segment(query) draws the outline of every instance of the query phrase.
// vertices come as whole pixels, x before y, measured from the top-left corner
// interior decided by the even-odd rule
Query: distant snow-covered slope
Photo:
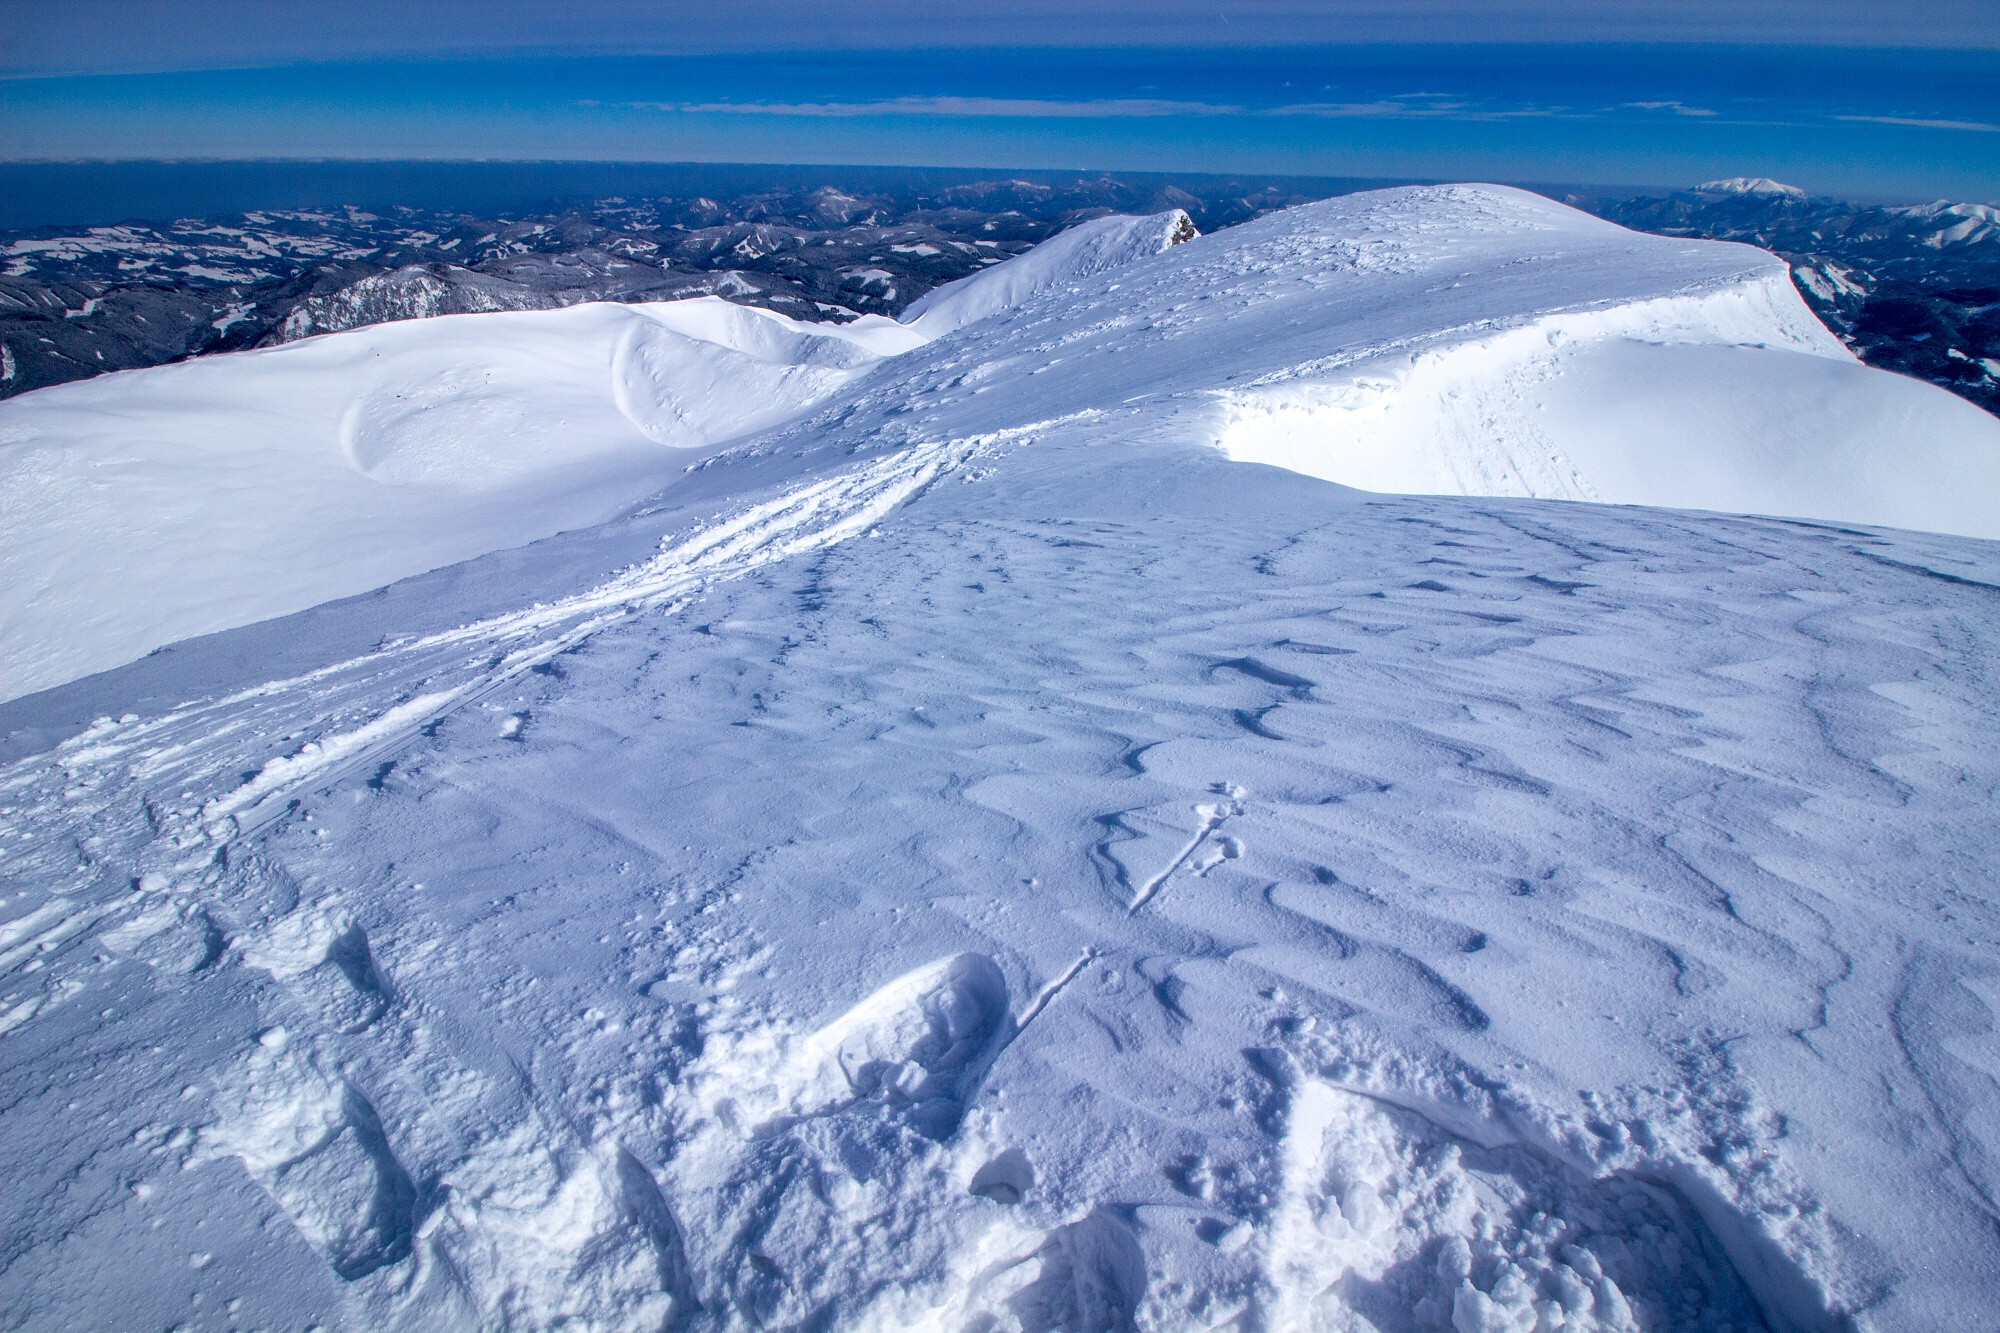
[[[1734,177],[1705,182],[1694,187],[1695,192],[1707,194],[1770,196],[1798,199],[1806,198],[1805,190],[1764,177]]]
[[[697,452],[776,428],[818,409],[834,420],[886,401],[904,428],[992,431],[1078,410],[1139,411],[1231,454],[1366,489],[1651,503],[2000,535],[2000,422],[1938,390],[1861,367],[1809,314],[1776,259],[1746,247],[1638,235],[1519,190],[1451,187],[1348,196],[1283,212],[1193,242],[1185,214],[1101,218],[929,296],[896,321],[811,326],[714,300],[468,316],[354,331],[287,348],[100,378],[0,404],[0,575],[6,587],[0,697],[17,695],[129,660],[164,643],[293,611],[484,552],[601,520],[673,482]]]
[[[937,337],[1006,311],[1016,309],[1083,279],[1165,251],[1199,235],[1187,214],[1178,209],[1143,217],[1114,215],[1091,220],[1065,230],[1026,254],[932,290],[906,308],[898,318],[928,337]]]

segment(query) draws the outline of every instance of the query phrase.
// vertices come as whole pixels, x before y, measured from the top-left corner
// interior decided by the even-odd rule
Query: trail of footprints
[[[1018,1255],[967,1281],[953,1269],[966,1237],[924,1226],[878,1229],[884,1253],[869,1256],[856,1222],[900,1208],[929,1209],[935,1191],[908,1188],[917,1177],[991,1204],[1016,1205],[1035,1188],[1035,1167],[1024,1152],[953,1141],[991,1066],[1076,969],[1015,1012],[1002,968],[979,952],[948,957],[899,977],[794,1046],[789,1056],[761,1075],[725,1051],[706,1073],[721,1089],[705,1149],[667,1166],[708,1225],[691,1242],[655,1172],[626,1146],[552,1148],[549,1125],[518,1125],[436,1178],[419,1180],[400,1158],[371,1098],[341,1070],[343,1043],[359,1037],[401,1041],[394,988],[360,928],[299,908],[238,946],[243,960],[281,981],[301,1012],[319,1016],[320,1033],[269,1026],[217,1095],[201,1156],[236,1160],[354,1295],[357,1322],[395,1321],[417,1307],[478,1326],[545,1327],[576,1317],[615,1327],[732,1326],[740,1313],[763,1325],[790,1325],[854,1306],[845,1274],[873,1259],[880,1271],[928,1267],[936,1276],[929,1299],[962,1285],[960,1325],[996,1331],[1128,1327],[1144,1284],[1137,1243],[1115,1218],[1085,1219],[1022,1246]],[[820,1232],[820,1253],[848,1256],[813,1272],[784,1272],[765,1250],[800,1253],[800,1231]],[[876,1309],[861,1320],[902,1317]]]
[[[483,1327],[550,1327],[571,1317],[605,1327],[733,1327],[739,1317],[772,1328],[824,1321],[1039,1333],[1137,1328],[1149,1289],[1139,1237],[1119,1214],[1102,1208],[1041,1234],[1021,1229],[994,1257],[965,1269],[965,1254],[995,1254],[978,1234],[898,1213],[933,1208],[942,1190],[1011,1208],[1037,1186],[1034,1162],[1020,1149],[954,1141],[991,1067],[1091,954],[1016,1011],[1003,969],[982,953],[946,957],[896,979],[798,1042],[764,1081],[725,1054],[711,1071],[731,1082],[738,1112],[717,1119],[735,1154],[695,1154],[692,1173],[669,1162],[669,1179],[706,1225],[686,1233],[658,1176],[625,1146],[549,1151],[547,1127],[523,1127],[459,1166],[448,1183],[417,1180],[393,1146],[367,1092],[342,1074],[323,1042],[267,1028],[216,1106],[221,1117],[204,1141],[209,1156],[234,1156],[332,1270],[359,1290],[357,1323],[396,1321],[404,1301],[429,1292],[428,1313]],[[1275,1200],[1212,1240],[1258,1269],[1258,1294],[1240,1313],[1239,1328],[1375,1327],[1383,1330],[1762,1328],[1755,1304],[1717,1242],[1675,1190],[1636,1177],[1596,1180],[1522,1145],[1481,1146],[1373,1097],[1295,1070],[1284,1093]],[[239,949],[282,982],[340,1038],[391,1025],[396,993],[359,927],[297,910]],[[849,1289],[852,1271],[908,1273],[910,1307]],[[1173,861],[1171,870],[1200,865],[1191,852],[1216,837],[1215,819]],[[773,1255],[823,1254],[821,1267],[789,1271]]]
[[[219,1101],[210,1154],[234,1156],[345,1283],[383,1282],[391,1300],[451,1278],[462,1287],[440,1305],[481,1326],[545,1327],[573,1317],[625,1327],[929,1326],[992,1333],[1085,1333],[1138,1327],[1149,1294],[1146,1255],[1129,1221],[1104,1207],[1040,1233],[984,1214],[938,1224],[937,1199],[969,1196],[1009,1212],[1036,1191],[1036,1166],[1026,1151],[959,1134],[994,1062],[1097,955],[1091,950],[1018,1007],[1002,967],[980,952],[950,955],[895,979],[781,1053],[722,1047],[695,1060],[684,1084],[709,1117],[654,1170],[625,1144],[568,1143],[544,1125],[519,1125],[438,1180],[418,1180],[399,1158],[374,1103],[313,1040],[270,1028]],[[1276,1180],[1275,1196],[1208,1240],[1256,1271],[1255,1297],[1236,1314],[1236,1327],[1412,1330],[1761,1328],[1757,1310],[1714,1238],[1677,1192],[1654,1181],[1592,1178],[1523,1146],[1485,1147],[1336,1082],[1300,1072],[1281,1090],[1281,1132],[1261,1172]],[[238,947],[244,960],[276,977],[335,1040],[398,1034],[396,989],[359,926],[297,910]],[[1225,827],[1247,809],[1244,789],[1220,782],[1191,807],[1108,814],[1095,854],[1126,915],[1154,909],[1178,877],[1200,879],[1245,851]],[[1245,657],[1217,667],[1302,696],[1311,684]],[[853,1291],[853,1272],[908,1274],[903,1291]],[[171,956],[200,952],[183,922],[156,947]],[[1309,887],[1269,902],[1272,908],[1313,917]],[[785,1267],[795,1255],[822,1256],[813,1268]]]
[[[686,1233],[655,1173],[625,1146],[557,1165],[538,1183],[519,1161],[552,1163],[543,1132],[507,1136],[440,1184],[420,1185],[396,1155],[373,1103],[312,1042],[269,1028],[219,1103],[209,1153],[236,1157],[341,1280],[353,1284],[405,1263],[424,1269],[422,1235],[451,1254],[457,1275],[509,1274],[505,1289],[456,1293],[452,1304],[473,1321],[523,1327],[619,1308],[632,1328],[729,1322],[738,1313],[764,1326],[802,1325],[836,1310],[860,1323],[919,1314],[878,1304],[858,1309],[844,1275],[857,1270],[932,1275],[926,1298],[941,1327],[1028,1333],[1135,1328],[1148,1285],[1144,1250],[1118,1214],[1100,1209],[1043,1234],[1023,1233],[1001,1256],[970,1272],[958,1266],[977,1238],[893,1215],[932,1207],[940,1189],[1011,1207],[1035,1190],[1035,1165],[1023,1150],[953,1142],[993,1063],[1095,955],[1089,951],[1016,1011],[1004,971],[988,956],[967,951],[906,973],[801,1040],[765,1072],[725,1049],[689,1080],[716,1084],[713,1149],[666,1166],[676,1189],[710,1224]],[[1571,1327],[1625,1329],[1617,1286],[1601,1273],[1528,1280],[1515,1260],[1481,1258],[1480,1279],[1446,1234],[1479,1233],[1477,1205],[1507,1171],[1444,1176],[1418,1136],[1397,1137],[1390,1113],[1325,1084],[1306,1082],[1296,1096],[1284,1145],[1285,1197],[1269,1216],[1265,1268],[1273,1328],[1311,1324],[1313,1292],[1416,1292],[1417,1327],[1451,1327],[1455,1311],[1519,1306],[1522,1291],[1561,1302]],[[243,960],[272,974],[336,1037],[366,1036],[394,1010],[396,992],[359,927],[304,908],[239,944]],[[1147,844],[1164,863],[1133,882],[1129,911],[1144,909],[1176,873],[1198,877],[1242,851],[1221,829],[1242,811],[1247,792],[1220,782],[1194,809],[1194,834],[1175,834],[1168,819],[1122,816],[1125,838],[1100,851],[1124,870]],[[785,1270],[773,1254],[840,1256],[813,1271]]]
[[[1137,1327],[1149,1291],[1145,1253],[1130,1224],[1102,1208],[1041,1234],[1021,1229],[994,1257],[965,1268],[964,1255],[995,1254],[979,1234],[920,1224],[937,1199],[964,1194],[1010,1210],[1036,1186],[1035,1164],[1021,1149],[954,1141],[992,1065],[1091,954],[1016,1011],[1004,971],[988,956],[967,951],[918,968],[879,989],[796,1045],[762,1077],[725,1052],[708,1069],[729,1086],[714,1132],[734,1153],[693,1154],[668,1177],[705,1225],[685,1232],[654,1171],[623,1145],[525,1187],[517,1163],[543,1155],[542,1133],[517,1134],[457,1171],[451,1191],[414,1180],[365,1093],[282,1027],[265,1031],[234,1087],[221,1096],[211,1154],[233,1154],[345,1283],[388,1279],[392,1293],[415,1290],[448,1266],[459,1274],[508,1274],[505,1289],[456,1293],[448,1306],[478,1326],[540,1327],[615,1311],[617,1327],[937,1326],[981,1333],[1095,1333]],[[1293,1067],[1282,1090],[1275,1199],[1209,1242],[1257,1269],[1256,1297],[1238,1313],[1237,1328],[1380,1328],[1382,1331],[1756,1329],[1764,1324],[1718,1241],[1675,1189],[1652,1179],[1595,1179],[1524,1145],[1463,1139],[1412,1112]],[[303,912],[243,949],[345,1035],[382,1023],[395,990],[356,926],[315,925]],[[847,1275],[859,1271],[911,1274],[905,1307],[891,1293],[855,1293]],[[1206,820],[1166,872],[1201,869],[1192,852],[1216,838],[1222,819]],[[815,1268],[785,1268],[775,1255],[824,1255]],[[425,1234],[450,1265],[428,1264]]]

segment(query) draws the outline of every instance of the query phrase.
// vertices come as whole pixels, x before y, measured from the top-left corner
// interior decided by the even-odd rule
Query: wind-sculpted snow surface
[[[4,708],[0,854],[0,1321],[9,1327],[1376,1330],[1981,1328],[2000,1268],[1993,850],[2000,845],[2000,546],[1804,521],[1498,498],[1372,496],[1224,457],[1213,442],[1235,350],[1291,355],[1294,307],[1223,290],[1202,356],[1147,293],[1202,293],[1204,238],[941,338],[844,386],[810,417],[704,460],[650,509],[264,626],[217,635]],[[1367,226],[1554,216],[1514,195],[1464,190],[1346,203],[1355,252],[1273,225],[1229,254],[1266,291],[1365,263]],[[1528,284],[1481,338],[1550,317]],[[1158,368],[1109,320],[1154,321]],[[1605,233],[1606,310],[1626,303]]]

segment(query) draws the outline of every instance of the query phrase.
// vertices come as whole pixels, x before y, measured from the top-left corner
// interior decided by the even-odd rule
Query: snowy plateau
[[[2000,1330],[2000,421],[1936,387],[1864,366],[1811,316],[1779,259],[1748,246],[1637,234],[1518,190],[1456,185],[1349,194],[1197,237],[1183,214],[1093,220],[885,316],[818,325],[712,299],[435,317],[36,390],[0,408],[0,1326],[228,1329],[1653,1330]]]

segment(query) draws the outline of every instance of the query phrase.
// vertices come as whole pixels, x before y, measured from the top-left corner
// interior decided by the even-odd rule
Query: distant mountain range
[[[865,313],[894,314],[928,290],[1019,253],[1076,221],[1106,213],[1185,208],[1208,230],[1315,197],[1248,182],[1208,182],[1207,196],[1121,178],[1081,177],[1058,186],[1014,179],[964,183],[921,194],[850,193],[838,188],[649,200],[604,199],[555,213],[492,219],[426,209],[252,212],[229,217],[0,233],[0,397],[120,369],[278,343],[378,322],[462,312],[551,308],[591,301],[647,301],[711,294],[807,319],[844,321]]]
[[[1178,181],[1101,175],[1037,180],[995,179],[920,190],[807,189],[659,199],[606,198],[557,212],[490,218],[430,209],[263,210],[223,218],[0,232],[0,397],[98,374],[394,320],[479,311],[552,308],[590,301],[647,301],[711,294],[816,321],[895,313],[935,287],[1022,252],[1060,229],[1104,212],[1150,213],[1180,207],[1206,232],[1317,196],[1248,179],[1201,177]],[[1813,309],[1866,361],[1932,381],[2000,413],[2000,210],[1980,204],[1872,207],[1817,197],[1763,178],[1737,178],[1667,195],[1609,199],[1571,196],[1570,201],[1637,230],[1749,242],[1783,254]]]
[[[1742,178],[1708,183],[1684,192],[1611,201],[1577,201],[1604,217],[1642,231],[1746,242],[1773,251],[1790,261],[1795,283],[1820,318],[1868,363],[1928,380],[2000,413],[2000,208],[1971,202],[1879,207],[1814,197],[1771,180]]]

